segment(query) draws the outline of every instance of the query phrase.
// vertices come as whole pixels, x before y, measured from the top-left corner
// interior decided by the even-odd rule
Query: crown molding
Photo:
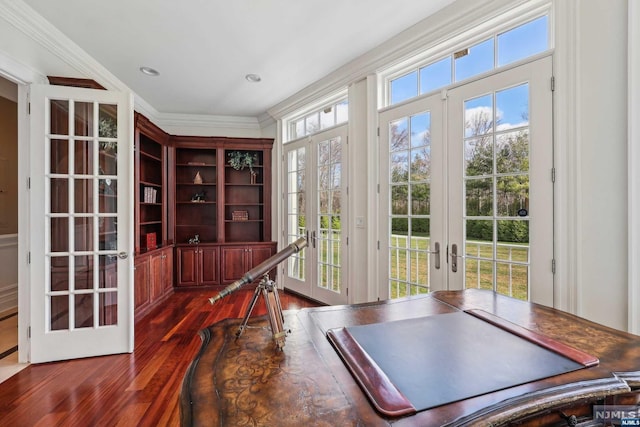
[[[153,120],[158,126],[166,132],[174,135],[197,136],[216,136],[239,137],[259,137],[261,133],[261,128],[257,118],[251,117],[203,115],[163,113],[156,113]]]

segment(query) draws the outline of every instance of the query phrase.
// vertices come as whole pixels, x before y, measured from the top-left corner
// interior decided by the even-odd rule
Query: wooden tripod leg
[[[252,299],[248,308],[245,314],[242,322],[237,332],[236,333],[236,337],[240,337],[246,328],[247,323],[251,313],[258,299],[261,290],[261,286],[257,286],[255,290]]]
[[[269,320],[273,335],[275,341],[278,349],[282,350],[285,344],[286,331],[284,331],[283,316],[277,293],[272,290],[263,289],[263,294],[269,317]]]

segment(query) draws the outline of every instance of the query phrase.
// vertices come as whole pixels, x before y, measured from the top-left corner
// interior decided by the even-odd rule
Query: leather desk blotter
[[[388,416],[399,416],[568,372],[597,364],[598,359],[568,346],[508,322],[484,311],[472,310],[468,312],[456,312],[388,322],[332,329],[327,332],[327,336],[377,410]]]

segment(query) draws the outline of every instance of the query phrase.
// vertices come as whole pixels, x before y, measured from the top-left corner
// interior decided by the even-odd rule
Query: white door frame
[[[30,359],[30,345],[28,337],[28,329],[30,318],[30,279],[27,261],[29,246],[29,222],[21,219],[29,217],[30,213],[27,189],[27,182],[29,175],[30,141],[28,107],[28,85],[34,83],[46,83],[46,77],[33,71],[0,52],[0,75],[6,79],[16,84],[18,89],[18,223],[18,363],[28,363]]]

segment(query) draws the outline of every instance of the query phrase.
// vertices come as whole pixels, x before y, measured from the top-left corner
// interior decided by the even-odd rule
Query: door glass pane
[[[84,175],[88,175],[93,174],[93,157],[94,153],[93,146],[93,141],[76,140],[74,146],[75,151],[74,154],[75,165],[74,169],[76,174]]]
[[[99,311],[100,315],[99,322],[99,326],[117,325],[117,292],[108,292],[104,293],[99,293]]]
[[[69,171],[68,167],[69,167],[68,161],[69,159],[69,141],[65,139],[52,139],[50,145],[50,172],[53,174],[59,173],[60,174],[67,174]]]
[[[53,217],[50,221],[50,250],[52,253],[59,252],[69,252],[69,217]]]
[[[85,293],[81,294],[72,295],[75,302],[74,307],[75,320],[74,325],[75,328],[85,328],[93,326],[93,303],[94,293]]]
[[[287,159],[287,187],[288,191],[287,200],[287,217],[288,242],[291,243],[302,237],[306,237],[307,230],[306,223],[306,200],[305,185],[306,163],[305,148],[299,148],[288,152]],[[305,271],[304,267],[305,253],[306,248],[292,255],[288,259],[288,276],[303,281],[305,280]]]
[[[50,100],[50,134],[57,135],[69,135],[69,101],[65,100]]]
[[[429,292],[429,277],[430,259],[429,255],[430,237],[431,135],[431,113],[425,112],[391,122],[389,129],[390,151],[389,155],[390,171],[390,254],[389,264],[390,278],[390,297],[394,298]]]
[[[529,145],[529,84],[523,84],[465,101],[464,175],[465,207],[465,286],[493,290],[524,300],[528,299],[529,281]]]
[[[68,178],[51,178],[49,183],[50,185],[50,213],[69,213],[69,208],[68,194],[69,192],[69,182]]]
[[[69,257],[65,256],[57,256],[51,258],[50,279],[50,285],[51,291],[65,291],[69,290]]]
[[[74,220],[75,225],[74,230],[74,238],[75,244],[74,246],[76,251],[93,251],[93,234],[94,230],[93,223],[93,218],[89,217],[76,217]]]
[[[93,256],[81,255],[83,256],[74,256],[75,267],[74,288],[77,290],[82,289],[93,289],[93,279],[94,275],[93,266]]]
[[[93,200],[93,179],[74,179],[74,211],[77,213],[91,213],[94,211]]]
[[[317,145],[318,155],[317,165],[318,175],[318,185],[317,192],[318,196],[317,243],[319,252],[318,257],[318,287],[339,293],[341,289],[340,277],[341,261],[341,190],[342,142],[340,136],[333,139],[322,141]]]
[[[75,114],[74,121],[75,125],[74,127],[76,136],[94,136],[93,121],[94,123],[94,116],[93,112],[94,108],[94,104],[86,102],[75,102],[73,104],[75,108]]]
[[[51,313],[50,328],[52,331],[69,329],[69,294],[64,294],[62,295],[54,295],[50,297],[50,309]]]
[[[99,106],[99,130],[98,130],[100,138],[117,138],[117,108],[115,105],[101,104]]]

